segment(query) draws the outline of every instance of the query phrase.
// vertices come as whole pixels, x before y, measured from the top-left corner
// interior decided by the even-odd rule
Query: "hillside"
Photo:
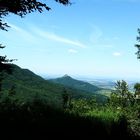
[[[69,87],[74,88],[80,90],[81,90],[95,94],[96,92],[102,90],[102,88],[100,88],[91,84],[87,82],[82,81],[74,79],[71,77],[67,75],[65,75],[62,77],[54,79],[50,79],[51,82],[56,83]]]
[[[17,66],[12,64],[11,67],[12,74],[4,73],[5,77],[3,81],[2,88],[4,93],[6,93],[5,96],[13,86],[16,93],[16,97],[20,99],[21,102],[25,101],[28,102],[37,96],[43,100],[47,101],[49,105],[50,104],[56,106],[61,106],[62,102],[62,95],[64,91],[64,87],[66,89],[68,94],[71,94],[73,98],[90,98],[94,96],[90,93],[83,90],[79,88],[75,89],[74,85],[73,86],[66,86],[55,83],[53,83],[50,81],[46,80],[27,69],[23,69]],[[102,100],[102,97],[104,100],[104,96],[100,96],[99,94],[98,99],[98,100]],[[68,78],[71,82],[71,78],[67,77],[67,80]],[[96,86],[95,88],[96,92],[98,89]],[[79,82],[75,80],[75,84]],[[89,87],[89,91],[91,88],[92,90],[94,89]],[[84,83],[80,83],[84,86]],[[88,87],[87,84],[85,87]],[[64,80],[66,78],[65,76]],[[79,87],[81,86],[79,85],[78,85]],[[68,82],[67,85],[69,82],[68,80]]]
[[[86,92],[90,98],[92,96],[96,97],[96,99],[98,102],[102,102],[106,101],[108,94],[109,93],[112,91],[109,89],[104,89],[94,85],[87,82],[82,81],[78,80],[75,79],[66,74],[62,77],[54,79],[50,79],[49,81],[53,83],[59,84],[65,86],[65,87],[75,89],[79,91],[80,90],[82,92]],[[102,93],[104,92],[105,94]]]
[[[77,135],[81,136],[81,132],[87,138],[90,133],[92,137],[101,136],[109,138],[114,138],[114,134],[119,137],[125,136],[125,137],[129,136],[127,129],[128,125],[126,121],[126,117],[122,114],[121,110],[116,111],[116,106],[112,107],[112,102],[106,106],[103,104],[99,105],[93,100],[87,100],[83,99],[77,100],[72,100],[72,106],[69,106],[69,108],[62,108],[62,94],[64,93],[64,89],[75,98],[88,98],[95,97],[101,101],[107,98],[103,95],[87,92],[66,86],[50,82],[35,74],[27,69],[22,69],[15,65],[10,65],[12,73],[8,74],[7,72],[2,73],[5,75],[4,80],[2,84],[2,89],[0,101],[0,123],[2,127],[2,133],[7,132],[13,135],[21,134],[24,136],[30,134],[31,137],[44,136],[48,136],[52,131],[54,135],[57,132],[70,135],[69,134],[70,131],[72,135]],[[73,81],[77,83],[86,85],[86,82],[79,81],[72,78],[67,75],[61,78],[67,81],[67,78],[70,83]],[[15,92],[8,92],[12,89]],[[100,91],[97,86],[96,91]],[[137,122],[135,128],[139,125]],[[80,133],[76,133],[78,129]],[[130,114],[128,109],[128,114]]]
[[[10,89],[14,86],[16,92],[16,96],[21,100],[28,102],[35,97],[38,96],[43,99],[46,100],[47,100],[48,104],[55,104],[59,103],[60,105],[60,101],[61,97],[60,94],[62,91],[62,87],[51,83],[45,80],[39,76],[30,71],[31,70],[26,69],[22,69],[19,67],[15,65],[11,65],[12,74],[9,74],[5,73],[4,80],[2,86],[3,92],[7,93]]]

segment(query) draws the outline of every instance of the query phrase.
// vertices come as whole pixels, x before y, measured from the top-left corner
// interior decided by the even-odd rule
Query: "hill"
[[[67,93],[71,94],[73,98],[90,98],[94,96],[90,93],[92,92],[87,92],[86,90],[82,90],[82,86],[85,86],[87,89],[89,86],[89,91],[94,89],[87,84],[82,82],[79,83],[82,83],[78,85],[79,87],[79,89],[74,86],[65,86],[61,84],[55,83],[49,80],[46,80],[27,69],[23,69],[19,67],[16,65],[10,64],[11,69],[12,73],[10,74],[9,74],[5,72],[4,75],[4,79],[2,85],[2,89],[4,94],[5,92],[4,97],[14,86],[14,90],[16,94],[16,99],[17,97],[20,101],[21,102],[29,102],[35,98],[38,97],[42,100],[47,101],[48,104],[51,105],[59,107],[62,105],[62,95],[64,92],[64,87],[67,91]],[[99,100],[104,100],[104,96],[100,96],[99,94],[98,99]],[[71,80],[71,78],[69,77],[64,77],[64,79],[69,79],[70,82]],[[80,82],[75,80],[75,84]],[[97,87],[93,88],[97,91],[98,89]],[[68,81],[67,84],[69,83]],[[81,89],[80,87],[81,85]]]
[[[57,104],[61,104],[61,96],[60,94],[63,90],[62,91],[63,87],[61,86],[59,86],[51,83],[45,80],[41,77],[35,74],[31,71],[27,69],[23,69],[19,67],[16,65],[11,65],[11,69],[12,73],[11,74],[5,73],[4,74],[4,79],[2,85],[2,89],[4,93],[8,93],[13,86],[16,93],[16,97],[21,101],[28,102],[37,96],[38,96],[43,100],[47,100],[48,104],[54,105]]]
[[[94,85],[87,82],[82,81],[78,80],[75,79],[66,74],[62,77],[54,79],[50,79],[49,81],[53,83],[59,84],[68,88],[71,88],[79,91],[84,92],[90,97],[93,96],[91,97],[96,97],[96,99],[98,102],[102,102],[106,101],[108,93],[112,92],[111,91],[110,89],[104,89]],[[104,96],[103,93],[103,92],[105,92]]]
[[[71,77],[66,74],[67,75],[65,75],[62,77],[54,79],[50,79],[51,82],[61,84],[61,85],[69,87],[80,90],[92,93],[92,94],[96,94],[96,92],[102,90],[102,88],[100,88],[91,84],[90,83],[78,80],[75,79]]]
[[[116,108],[110,108],[113,106],[105,106],[103,105],[99,106],[92,100],[73,100],[72,107],[65,109],[55,108],[61,106],[62,100],[62,96],[64,89],[68,92],[79,98],[79,94],[82,97],[92,97],[92,95],[97,95],[94,97],[105,97],[98,94],[94,94],[87,92],[83,92],[83,90],[79,90],[58,84],[52,83],[35,74],[27,69],[22,69],[15,65],[10,65],[11,71],[12,73],[3,72],[4,80],[2,84],[2,91],[0,95],[0,122],[2,130],[1,132],[2,136],[9,136],[4,134],[10,133],[10,138],[14,136],[19,138],[17,134],[24,137],[28,137],[35,138],[39,137],[44,136],[48,139],[48,135],[52,133],[51,138],[58,132],[62,136],[66,135],[69,136],[84,136],[88,136],[93,138],[101,136],[105,138],[109,138],[113,139],[115,133],[115,139],[118,135],[119,138],[125,136],[125,138],[130,135],[127,132],[127,124],[126,119],[121,112],[116,112]],[[65,79],[76,80],[66,75],[63,78]],[[79,82],[78,80],[74,82]],[[6,94],[8,96],[5,98]]]

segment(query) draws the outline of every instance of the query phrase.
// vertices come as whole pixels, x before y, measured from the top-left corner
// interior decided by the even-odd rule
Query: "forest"
[[[9,59],[5,56],[1,55],[0,58],[0,127],[0,137],[11,139],[12,138],[22,139],[28,138],[33,139],[37,138],[41,139],[43,138],[47,139],[50,138],[52,139],[56,137],[65,139],[70,138],[101,139],[99,138],[108,139],[129,139],[140,140],[140,83],[135,83],[133,88],[134,92],[129,90],[129,84],[124,80],[117,80],[113,89],[107,89],[101,88],[83,81],[77,80],[72,78],[67,75],[63,77],[55,79],[47,80],[27,69],[24,69],[15,64],[16,59]],[[49,11],[51,9],[48,5],[37,0],[18,0],[12,1],[4,0],[0,0],[0,29],[4,32],[8,31],[10,25],[4,21],[5,16],[6,18],[10,13],[23,17],[27,14],[37,11],[41,13],[45,10]],[[73,4],[68,0],[54,0],[64,6]],[[136,54],[139,60],[140,44],[135,44],[138,50]],[[5,49],[4,45],[0,43],[0,50]],[[100,92],[108,92],[108,95],[100,94]],[[140,37],[138,36],[136,41],[140,42]],[[138,28],[138,33],[140,36],[140,31]],[[65,42],[69,42],[67,39]]]
[[[116,85],[112,91],[111,95],[103,100],[98,98],[105,98],[101,96],[92,96],[91,97],[92,93],[89,94],[83,91],[70,88],[59,84],[55,84],[38,76],[30,71],[26,69],[22,69],[16,65],[10,64],[1,64],[9,68],[11,73],[7,71],[1,71],[1,76],[3,76],[3,79],[1,83],[0,113],[0,121],[2,128],[1,132],[4,134],[4,131],[10,133],[9,137],[13,136],[24,135],[24,137],[49,137],[51,133],[57,133],[60,135],[63,131],[63,134],[73,136],[99,138],[105,137],[106,138],[120,138],[135,139],[139,139],[140,111],[139,92],[140,94],[140,84],[138,83],[134,85],[135,93],[131,93],[128,88],[128,84],[124,80],[120,81],[117,81]]]

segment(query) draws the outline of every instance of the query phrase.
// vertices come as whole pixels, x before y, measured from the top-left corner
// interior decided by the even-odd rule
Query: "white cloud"
[[[72,40],[58,35],[57,34],[45,31],[35,28],[34,31],[39,35],[44,38],[59,42],[67,44],[76,46],[82,48],[86,48],[86,45],[82,43],[79,41]]]
[[[16,33],[18,33],[21,38],[29,42],[39,42],[39,40],[41,40],[45,38],[46,39],[47,39],[58,42],[71,45],[76,46],[82,48],[86,48],[86,45],[80,42],[81,41],[73,40],[69,39],[56,34],[51,32],[43,31],[43,29],[40,29],[36,27],[32,28],[34,27],[29,28],[29,30],[25,30],[19,27],[12,24],[8,23],[12,28],[12,30],[16,31]]]
[[[78,53],[78,51],[74,49],[69,49],[68,52],[71,53]]]
[[[119,52],[115,52],[114,51],[113,56],[117,56],[115,57],[120,56],[121,56],[121,53]]]

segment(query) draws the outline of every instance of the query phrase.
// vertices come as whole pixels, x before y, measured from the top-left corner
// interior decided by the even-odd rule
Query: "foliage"
[[[128,84],[123,80],[121,81],[117,81],[116,83],[115,90],[116,94],[117,94],[122,97],[125,98],[127,96],[128,90]]]
[[[122,105],[120,103],[121,98],[116,94],[112,92],[110,96],[109,103],[111,105],[115,107]]]
[[[81,98],[93,98],[93,97],[97,99],[95,100],[99,103],[104,103],[106,102],[108,97],[100,93],[104,92],[102,91],[110,92],[110,90],[106,90],[98,87],[87,82],[82,81],[74,79],[71,77],[67,75],[63,75],[65,76],[59,78],[53,79],[48,80],[53,83],[58,84],[63,86],[74,90],[79,92],[80,93],[82,94],[79,97],[81,96]],[[76,93],[73,93],[75,94],[71,94],[73,95],[71,96],[75,98]]]
[[[7,27],[9,27],[7,23],[3,22],[3,17],[4,17],[10,14],[10,13],[15,14],[21,17],[25,16],[26,14],[31,13],[37,11],[41,13],[44,11],[42,10],[50,10],[51,8],[45,3],[44,3],[40,0],[0,0],[0,29],[5,30],[7,31]],[[56,0],[55,1],[64,4],[62,5],[66,5],[70,4],[70,1],[68,0]]]
[[[136,83],[134,86],[135,91],[135,95],[140,95],[140,83]]]
[[[7,56],[0,56],[0,65],[1,69],[0,67],[0,73],[2,69],[3,71],[2,67],[3,65],[1,64],[5,63],[12,62],[17,59],[7,59]],[[4,47],[1,43],[0,45],[0,49],[6,48],[5,47],[5,45]]]
[[[70,94],[68,93],[66,88],[64,88],[62,96],[62,99],[63,109],[71,108],[71,104],[72,106],[71,102],[71,98],[72,98]]]
[[[11,122],[15,128],[16,126],[16,131],[20,130],[26,134],[29,130],[34,132],[32,136],[36,136],[37,133],[41,135],[45,132],[46,135],[50,134],[47,132],[52,132],[54,133],[59,131],[61,132],[65,132],[65,134],[70,134],[67,132],[71,132],[71,134],[81,135],[96,137],[100,137],[101,134],[105,138],[120,138],[124,137],[125,138],[136,135],[139,130],[139,120],[138,118],[139,108],[137,104],[134,104],[134,106],[129,106],[123,107],[115,106],[109,103],[102,105],[97,103],[95,98],[87,99],[71,99],[71,107],[64,108],[64,110],[61,108],[57,108],[51,104],[47,98],[41,93],[44,91],[32,93],[28,93],[26,98],[22,96],[15,90],[18,87],[11,86],[10,90],[5,91],[1,96],[0,101],[0,122],[1,126],[7,126],[8,129]],[[66,88],[64,91],[64,86],[62,91],[61,97],[63,102],[63,96],[65,93],[69,99],[69,95]],[[58,96],[52,92],[54,92],[53,90],[49,95],[53,93],[53,97],[51,100],[56,102],[55,98]],[[41,77],[35,77],[41,81],[39,82],[43,82]],[[15,130],[13,129],[8,131],[12,132]],[[62,103],[58,102],[57,106]],[[26,128],[24,129],[17,129],[17,128]],[[78,132],[74,131],[78,129]],[[27,77],[24,77],[25,78],[27,81]]]
[[[27,69],[22,69],[19,67],[15,65],[11,64],[9,64],[9,68],[10,66],[11,68],[12,73],[10,74],[6,73],[8,72],[3,73],[4,78],[5,77],[2,83],[2,88],[3,92],[8,92],[12,87],[13,86],[15,87],[16,95],[17,96],[22,99],[23,98],[27,99],[27,100],[31,98],[36,94],[39,94],[49,102],[47,103],[49,103],[54,106],[61,107],[63,106],[63,100],[62,96],[65,92],[64,89],[65,89],[70,98],[78,99],[81,98],[90,98],[94,96],[93,95],[83,91],[72,88],[61,86],[63,85],[53,83],[48,80],[46,80]],[[93,97],[97,98],[97,101],[101,103],[104,99],[102,101],[103,96],[98,95]],[[68,103],[70,100],[69,98],[69,100]]]
[[[123,80],[121,81],[117,81],[115,88],[114,92],[113,90],[111,96],[110,101],[114,106],[118,106],[118,105],[122,107],[124,107],[130,104],[134,104],[134,98],[133,94],[129,91],[128,86],[128,84]]]
[[[139,136],[140,109],[139,105],[136,101],[134,104],[129,104],[130,100],[128,88],[126,83],[122,81],[120,82],[111,96],[109,101],[105,104],[99,104],[96,97],[91,96],[88,98],[81,98],[80,89],[79,91],[69,88],[65,87],[61,85],[52,83],[36,75],[32,72],[26,69],[22,69],[15,65],[10,64],[12,72],[10,75],[6,72],[4,73],[5,79],[3,82],[2,91],[0,98],[0,123],[2,126],[6,126],[9,128],[10,123],[15,124],[12,126],[17,126],[15,131],[17,132],[17,128],[26,128],[22,131],[27,132],[27,128],[32,131],[42,135],[42,131],[48,134],[48,132],[56,132],[60,131],[69,134],[68,132],[75,133],[81,135],[91,136],[93,137],[102,135],[106,138],[114,138],[114,136],[118,138],[124,137],[125,138],[134,136],[134,138]],[[121,103],[120,105],[122,97],[125,97],[127,102],[124,107]],[[78,130],[82,133],[79,133],[75,130]],[[4,123],[4,125],[1,124]]]
[[[10,73],[10,68],[7,64],[6,66],[6,63],[14,61],[14,59],[10,59],[12,60],[5,58],[8,56],[0,56],[0,91],[1,93],[2,83],[3,78],[4,80],[3,71],[6,71]],[[5,47],[5,45],[4,47],[1,43],[0,45],[0,49],[6,48]]]
[[[139,140],[140,136],[140,104],[136,103],[132,106],[129,106],[124,109],[123,108],[123,113],[126,117],[128,122],[128,129],[131,135],[136,138],[136,136]]]
[[[76,106],[76,104],[83,105],[83,104],[90,107],[90,109],[86,109],[84,114],[82,114],[83,110],[81,110],[81,113],[76,111],[68,110],[69,109],[62,111],[64,110],[54,108],[48,104],[49,103],[38,94],[31,98],[33,99],[26,102],[24,100],[19,102],[19,100],[16,96],[16,94],[15,95],[11,96],[7,95],[3,95],[3,96],[0,100],[0,123],[3,128],[2,132],[4,131],[4,127],[7,127],[6,131],[7,133],[12,132],[12,137],[14,132],[22,134],[24,133],[24,137],[27,134],[33,138],[37,136],[39,133],[41,137],[44,133],[47,138],[51,131],[54,135],[57,131],[62,136],[60,132],[66,133],[64,134],[68,136],[71,131],[71,135],[91,137],[96,138],[96,135],[99,139],[100,135],[105,137],[106,138],[114,137],[114,134],[118,137],[125,135],[124,126],[126,125],[122,125],[125,119],[120,118],[119,119],[114,121],[108,119],[114,116],[113,115],[107,119],[107,111],[103,111],[103,107],[93,107],[93,105],[97,105],[96,104],[95,100],[84,101],[80,100],[78,102],[74,99],[73,105]],[[113,133],[117,130],[117,134]],[[121,132],[120,129],[124,129]],[[30,134],[28,133],[26,132],[30,132]],[[12,126],[9,125],[12,124]],[[87,103],[88,105],[85,104]],[[11,128],[13,129],[8,129]]]
[[[71,112],[82,115],[83,114],[90,110],[93,110],[97,105],[96,99],[94,98],[90,99],[74,99],[71,101],[72,107],[73,108],[69,111]]]
[[[116,108],[112,106],[106,105],[102,106],[104,105],[99,105],[94,98],[92,99],[84,99],[74,100],[72,101],[73,107],[71,111],[70,109],[70,112],[77,113],[82,116],[84,116],[88,117],[88,116],[92,117],[92,116],[98,119],[104,120],[105,121],[109,121],[113,120],[113,121],[117,120],[115,121],[119,120],[119,116],[121,116],[121,110],[119,109],[116,110]]]
[[[137,136],[140,134],[139,131],[140,105],[135,101],[132,105],[133,99],[133,95],[129,92],[127,83],[123,80],[116,83],[115,91],[111,95],[109,102],[106,104],[98,104],[96,101],[97,98],[93,98],[90,94],[85,93],[94,89],[90,85],[79,81],[73,81],[77,83],[70,82],[71,80],[69,77],[68,84],[73,83],[71,87],[68,87],[64,90],[64,85],[55,84],[45,80],[26,69],[23,70],[17,66],[6,63],[14,61],[6,58],[6,56],[0,56],[0,93],[1,91],[0,100],[0,122],[2,130],[1,134],[6,131],[7,134],[14,134],[14,132],[22,134],[24,136],[33,130],[31,134],[35,139],[37,134],[44,134],[48,136],[49,132],[62,132],[67,132],[68,136],[74,133],[77,128],[80,132],[79,135],[91,136],[93,137],[102,135],[104,138],[109,137],[114,138],[114,136],[120,138],[129,136],[127,127],[129,126],[130,132],[134,132],[131,134]],[[51,9],[44,3],[38,0],[0,0],[0,29],[7,30],[8,24],[3,22],[3,18],[11,13],[15,14],[22,17],[29,13],[36,11],[43,12],[44,8],[47,10]],[[69,0],[54,0],[65,5],[70,4]],[[77,84],[80,90],[76,90],[72,87]],[[139,92],[139,85],[135,86],[136,92]],[[83,86],[87,88],[87,91],[83,91]],[[92,99],[87,98],[83,99],[84,98],[79,99],[79,97],[88,97]],[[138,50],[137,54],[139,59],[140,51]],[[71,95],[78,98],[71,99]],[[0,48],[2,49],[5,47],[0,44]],[[140,45],[136,45],[137,48],[140,49]],[[71,131],[67,131],[69,127]],[[140,30],[138,30],[139,35],[140,34]],[[12,74],[8,75],[10,71]],[[138,36],[138,42],[140,39]],[[77,82],[80,82],[79,86]],[[96,90],[98,90],[97,86]],[[76,131],[76,135],[78,132]],[[62,106],[64,109],[63,111]]]
[[[138,42],[136,45],[135,43],[135,47],[137,47],[138,51],[134,54],[136,54],[138,59],[140,59],[140,44]],[[137,41],[140,42],[140,29],[138,28],[137,32],[138,31]]]
[[[134,86],[135,91],[135,95],[131,93],[128,89],[127,83],[124,81],[120,81],[115,85],[118,85],[114,88],[117,89],[111,94],[110,98],[109,103],[108,105],[116,109],[117,109],[121,110],[122,114],[127,118],[128,123],[128,127],[129,131],[132,135],[136,137],[140,137],[140,108],[139,110],[140,105],[138,101],[135,97],[136,94],[139,94],[139,85],[140,87],[139,83],[136,83]]]

